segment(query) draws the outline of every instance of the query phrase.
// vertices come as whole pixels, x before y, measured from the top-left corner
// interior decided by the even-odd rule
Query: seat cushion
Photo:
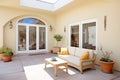
[[[71,55],[75,55],[75,47],[69,47],[68,50],[69,54]]]
[[[84,50],[79,48],[76,48],[75,51],[75,56],[80,57],[84,52]]]
[[[77,65],[79,66],[80,65],[80,61],[79,57],[78,57],[71,55],[59,55],[59,57],[67,61]]]
[[[89,59],[92,59],[93,57],[93,53],[94,55],[93,50],[88,49],[84,49],[76,48],[75,51],[75,56],[79,57],[83,55],[85,51],[88,51],[89,53]]]

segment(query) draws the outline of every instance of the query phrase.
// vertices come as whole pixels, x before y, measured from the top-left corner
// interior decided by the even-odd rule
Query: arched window
[[[18,33],[17,38],[17,50],[19,54],[19,52],[24,53],[22,52],[28,53],[32,52],[36,51],[34,52],[39,52],[44,50],[44,52],[47,48],[46,39],[47,41],[46,36],[47,36],[46,29],[47,28],[45,23],[42,21],[38,19],[30,17],[26,18],[23,18],[18,21],[18,25],[17,30],[18,28],[17,35]]]
[[[35,18],[29,18],[31,17],[28,18],[24,18],[18,21],[18,23],[23,23],[32,24],[45,25],[45,23],[40,20],[39,20]]]

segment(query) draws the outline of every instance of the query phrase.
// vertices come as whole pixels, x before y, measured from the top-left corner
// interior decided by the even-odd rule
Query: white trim
[[[39,28],[41,27],[37,26],[36,29],[36,49],[39,50]]]
[[[33,16],[28,16],[24,15],[16,21],[16,24],[18,24],[19,20],[23,19],[24,18],[35,18],[43,22],[43,24],[44,22],[46,26],[47,25],[46,20],[45,22],[42,18],[41,20],[42,17],[40,18]],[[21,22],[20,24],[22,24]],[[26,24],[25,22],[24,24]],[[33,23],[33,25],[34,25],[34,24]],[[37,25],[37,24],[36,23],[36,25]]]
[[[97,18],[89,19],[88,20],[81,21],[81,26],[83,30],[83,26],[82,25],[86,23],[96,22],[96,51],[98,46],[97,46],[97,39],[99,39],[97,38]],[[81,39],[82,39],[83,35],[81,36]],[[82,45],[81,45],[81,48],[82,48]],[[83,34],[83,33],[82,34]],[[82,41],[81,41],[82,42]]]
[[[82,38],[81,30],[82,31],[81,23],[79,23],[79,48],[81,48],[82,41],[81,37]]]
[[[81,21],[82,25],[84,23],[96,22],[97,20],[97,18],[92,18],[94,19],[90,19]]]
[[[97,37],[98,33],[98,26],[97,19],[95,19],[96,25],[96,47],[95,51],[97,51],[98,47],[98,43],[97,45],[98,41],[97,43],[98,39],[98,35]]]
[[[37,0],[35,1],[40,1],[45,3],[54,4],[58,1],[60,0]]]
[[[25,25],[36,26],[45,27],[47,25],[42,25],[34,24],[22,23],[18,23],[18,25]]]
[[[48,41],[47,41],[48,40],[47,37],[48,37],[47,35],[48,35],[48,31],[47,30],[48,30],[48,27],[47,25],[46,22],[44,22],[43,20],[40,19],[39,20],[43,21],[44,23],[45,23],[45,25],[37,25],[37,24],[18,23],[19,20],[23,19],[23,18],[29,18],[29,17],[23,17],[16,22],[16,29],[17,31],[16,31],[16,53],[38,53],[38,52],[46,52],[47,51],[48,52]],[[26,39],[27,41],[26,41],[26,51],[18,51],[18,27],[19,25],[23,25],[26,26]],[[38,44],[36,45],[36,50],[29,50],[29,41],[28,40],[29,40],[29,26],[35,26],[36,27],[36,43]],[[46,42],[45,42],[45,45],[46,46],[45,49],[39,49],[39,40],[38,40],[39,39],[39,29],[38,29],[39,27],[45,27],[45,32],[46,32],[46,35],[45,36],[46,36]],[[36,19],[38,19],[37,17]],[[34,17],[31,17],[34,18]],[[37,41],[38,40],[38,41]],[[27,47],[28,46],[28,47]]]
[[[28,52],[29,48],[29,25],[26,25],[26,52]],[[28,46],[28,47],[27,48],[27,46]]]
[[[71,27],[74,26],[78,25],[79,26],[79,34],[80,34],[80,23],[78,22],[77,23],[73,23],[68,25],[69,28],[69,41],[68,41],[69,42],[69,47],[73,47],[73,46],[71,46]],[[79,47],[80,47],[80,39],[79,39]],[[80,38],[80,37],[79,37]]]
[[[18,53],[18,23],[16,26],[16,53]]]
[[[69,44],[68,42],[68,47],[72,47],[71,44],[71,26],[79,25],[79,48],[83,48],[82,47],[83,40],[82,42],[83,34],[83,24],[87,23],[96,22],[96,51],[98,47],[98,43],[97,45],[98,41],[97,43],[98,39],[98,36],[97,38],[98,32],[98,25],[97,18],[93,18],[93,19],[84,20],[79,22],[73,23],[68,25],[69,29],[68,27],[69,31],[68,32],[69,36],[68,40]]]
[[[45,38],[46,42],[45,48],[48,53],[48,27],[47,23],[45,28],[46,34],[46,40]]]

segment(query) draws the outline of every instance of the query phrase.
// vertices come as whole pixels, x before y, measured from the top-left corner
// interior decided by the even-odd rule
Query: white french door
[[[39,25],[27,24],[19,23],[17,26],[17,32],[16,36],[17,40],[16,38],[17,42],[16,40],[17,44],[16,43],[17,46],[16,47],[17,53],[34,53],[43,51],[47,51],[47,45],[46,41],[47,43],[46,39],[47,41],[46,37],[47,39],[46,35],[47,37],[46,30],[46,26],[44,25]]]

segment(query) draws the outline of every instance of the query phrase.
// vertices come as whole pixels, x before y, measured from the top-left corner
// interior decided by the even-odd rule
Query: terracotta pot
[[[109,62],[99,61],[101,68],[102,71],[106,73],[112,73],[113,70],[114,62]]]
[[[3,54],[0,54],[0,60],[2,60]]]
[[[4,62],[7,62],[12,60],[12,56],[3,56],[2,59]]]

